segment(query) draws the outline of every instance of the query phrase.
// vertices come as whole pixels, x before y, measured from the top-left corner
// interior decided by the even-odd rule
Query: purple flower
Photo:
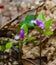
[[[42,22],[42,21],[37,19],[36,22],[37,25],[43,29],[45,26]]]
[[[20,31],[19,37],[22,38],[24,37],[24,30],[22,28]]]
[[[14,39],[17,40],[24,37],[24,30],[22,28],[20,31],[20,34],[15,36]]]
[[[40,24],[39,27],[41,27],[42,29],[46,26],[44,24]]]
[[[37,26],[38,25],[42,24],[42,21],[37,19],[36,22]]]

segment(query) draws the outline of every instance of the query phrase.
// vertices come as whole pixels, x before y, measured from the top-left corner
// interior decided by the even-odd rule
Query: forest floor
[[[33,0],[27,0],[29,1],[23,0],[24,1],[20,0],[21,1],[17,0],[16,1],[14,0],[2,0],[2,4],[4,7],[5,8],[1,9],[1,14],[0,12],[1,16],[0,14],[1,17],[0,26],[1,24],[0,29],[3,29],[4,27],[6,28],[8,28],[10,30],[14,30],[12,31],[15,32],[16,26],[14,27],[15,24],[21,20],[25,18],[26,15],[30,13],[37,14],[37,16],[39,12],[41,12],[45,15],[46,19],[47,20],[51,18],[55,19],[52,21],[54,21],[51,27],[50,28],[53,32],[54,30],[54,34],[46,39],[49,39],[46,41],[45,39],[45,42],[43,42],[42,49],[42,50],[41,54],[44,59],[44,62],[42,59],[43,63],[42,61],[43,65],[56,65],[56,0],[48,0],[44,1],[44,0],[43,1],[37,0],[39,1],[35,0],[31,1]],[[35,64],[40,64],[36,61],[39,61],[38,56],[39,58],[39,46],[34,47],[32,43],[28,43],[30,44],[23,46],[22,51],[23,49],[23,54],[22,58],[25,59],[31,58],[33,62],[37,63]],[[0,30],[0,35],[1,33],[0,37],[1,35],[0,39],[2,39],[2,42],[5,38],[6,37],[2,38],[3,36],[3,35],[7,34],[6,35],[9,33],[7,32],[8,30],[3,34],[3,32],[2,34]],[[33,35],[31,34],[35,35],[36,33],[36,31],[34,30],[32,30],[29,35]],[[29,62],[25,61],[24,63],[23,61],[24,65],[33,65]],[[6,26],[7,24],[11,22],[12,21],[13,23],[9,25],[9,27],[9,28],[8,27],[7,25],[7,27]],[[13,42],[18,43],[14,40],[13,39],[9,41],[12,41],[13,40]],[[36,9],[32,11],[28,11],[31,10],[34,9]],[[24,13],[25,11],[26,13],[27,14]],[[17,18],[18,15],[19,18]],[[8,32],[12,33],[10,31]],[[15,21],[12,20],[14,20],[15,18]],[[47,61],[46,59],[47,57]],[[23,16],[20,16],[21,15]]]

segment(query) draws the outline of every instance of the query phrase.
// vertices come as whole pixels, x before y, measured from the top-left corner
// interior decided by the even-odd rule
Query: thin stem
[[[19,65],[22,65],[22,48],[23,44],[21,43],[19,43]],[[21,39],[21,41],[22,41],[22,40]]]
[[[40,46],[39,44],[40,50],[40,65],[41,65],[41,32],[40,35]]]
[[[4,65],[4,49],[3,51],[3,65]]]
[[[38,64],[29,59],[22,59],[29,62],[33,64],[33,65],[37,65]]]

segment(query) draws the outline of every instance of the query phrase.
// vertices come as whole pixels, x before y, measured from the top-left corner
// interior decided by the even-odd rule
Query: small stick
[[[1,29],[2,29],[6,26],[8,26],[20,17],[24,14],[28,13],[26,12],[34,11],[38,9],[44,5],[45,4],[44,2],[41,6],[37,7],[36,8],[31,10],[31,9],[28,10],[19,15],[18,15],[13,19],[11,20],[6,24],[0,28]]]
[[[41,31],[40,34],[40,46],[39,44],[40,50],[40,65],[41,65]]]

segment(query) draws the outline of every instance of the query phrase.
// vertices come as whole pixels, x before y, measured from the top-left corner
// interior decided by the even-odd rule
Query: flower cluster
[[[39,27],[43,29],[45,26],[42,22],[43,21],[37,19],[35,20],[31,20],[31,23],[34,24],[38,25]]]
[[[16,41],[17,40],[21,38],[24,38],[24,30],[22,28],[20,31],[20,34],[15,36]]]
[[[37,19],[35,20],[31,20],[30,22],[31,24],[35,24],[38,25],[42,30],[45,26],[42,22],[42,21]],[[24,38],[24,30],[22,28],[20,31],[20,34],[15,36],[16,41],[17,40],[21,38]]]
[[[41,19],[40,20],[36,19],[33,20],[33,18],[30,22],[29,20],[30,25],[35,24],[41,28],[42,29],[44,29],[45,25],[43,23]],[[21,28],[19,35],[16,35],[15,38],[17,40],[23,38],[24,38],[24,34],[25,32],[24,31],[26,30],[22,29]],[[26,22],[24,22],[25,25],[27,21],[30,19],[28,15]],[[26,25],[26,27],[27,27],[27,26]]]
[[[42,22],[42,21],[37,19],[36,22],[36,23],[39,27],[43,29],[45,26]]]

